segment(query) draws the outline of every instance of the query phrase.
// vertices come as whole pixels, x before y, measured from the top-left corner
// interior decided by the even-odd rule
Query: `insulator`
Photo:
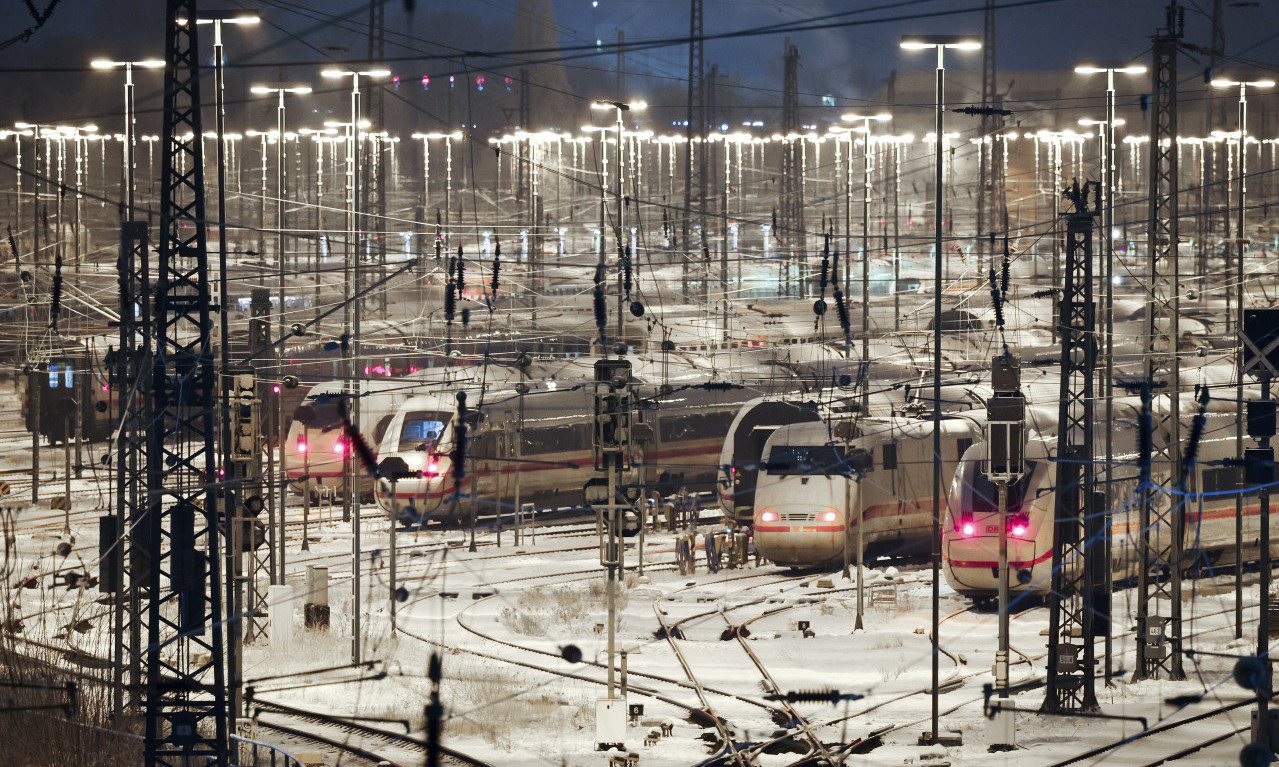
[[[992,296],[997,296],[998,287],[996,280],[996,274],[994,268],[992,267],[989,272],[989,284],[992,292]]]
[[[1030,298],[1047,298],[1054,297],[1058,291],[1056,288],[1048,288],[1032,292]]]
[[[700,388],[709,391],[727,391],[739,388],[742,386],[730,382],[722,381],[717,381],[715,382],[706,382],[700,385]]]
[[[994,308],[996,323],[996,327],[1001,328],[1005,327],[1005,321],[1003,309],[1003,302],[998,295],[994,295]]]
[[[452,468],[455,482],[455,495],[460,493],[462,483],[466,476],[465,465],[465,454],[467,435],[467,417],[466,396],[465,392],[458,392],[456,396],[457,402],[457,423],[455,429],[455,444],[452,457],[453,464]]]
[[[448,280],[445,285],[444,306],[444,315],[447,322],[451,323],[454,318],[456,301],[454,291],[454,285],[452,280]]]
[[[11,226],[7,226],[9,244],[11,249],[11,254],[13,258],[15,266],[16,266],[20,263],[17,242],[12,230]]]
[[[1002,295],[1006,299],[1009,286],[1010,276],[1010,258],[1008,252],[1008,242],[1005,237],[1005,251],[1002,266],[1002,270],[1000,288]]]
[[[464,280],[465,262],[461,246],[459,246],[456,263],[456,287],[459,294],[463,293],[465,284]]]
[[[496,297],[499,288],[500,272],[500,244],[495,249],[492,267],[492,274],[490,286],[492,295]]]
[[[820,289],[823,296],[829,281],[829,271],[830,267],[829,250],[823,252],[820,273]]]
[[[601,337],[603,337],[607,321],[607,314],[604,294],[602,289],[597,285],[593,292],[593,307],[596,325],[599,330]]]
[[[843,699],[843,695],[837,690],[799,690],[795,691],[788,691],[780,696],[776,696],[790,703],[813,702],[811,703],[825,702],[834,705]]]
[[[371,475],[376,475],[377,469],[377,460],[375,454],[357,428],[350,419],[347,400],[343,398],[337,401],[339,415],[343,423],[345,436],[348,442],[364,467]]]
[[[55,256],[54,273],[51,291],[50,321],[49,327],[56,329],[57,323],[60,316],[60,308],[63,284],[62,269],[62,257],[60,253]]]
[[[833,252],[831,261],[830,278],[830,283],[833,284],[838,285],[839,281],[839,266],[840,254],[837,248]]]
[[[846,334],[850,332],[851,324],[848,309],[844,301],[844,296],[838,285],[836,285],[833,293],[835,301],[837,313],[841,327]]]
[[[462,324],[465,328],[465,326],[469,325],[470,313],[470,307],[462,308],[461,317]]]
[[[1203,387],[1202,394],[1197,412],[1192,422],[1191,430],[1183,456],[1183,460],[1181,465],[1180,486],[1184,488],[1188,474],[1192,470],[1197,458],[1198,451],[1206,422],[1206,411],[1210,395],[1207,387]]]
[[[623,261],[623,286],[625,295],[629,299],[632,290],[633,280],[633,271],[631,257],[631,249],[628,244],[625,249],[625,255]]]

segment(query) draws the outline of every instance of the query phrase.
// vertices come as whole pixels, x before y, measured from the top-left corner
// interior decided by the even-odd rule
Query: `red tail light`
[[[439,462],[433,459],[428,462],[426,467],[423,472],[424,476],[429,477],[434,477],[439,476]]]
[[[966,519],[961,522],[960,531],[965,537],[975,535],[976,529],[974,524],[971,520]]]
[[[299,434],[296,441],[296,452],[300,454],[306,454],[308,449],[308,444],[304,435]]]
[[[759,522],[778,522],[779,516],[777,512],[770,510],[764,510],[759,513]]]
[[[345,456],[347,449],[346,439],[340,438],[335,441],[333,449],[333,454],[340,456]]]

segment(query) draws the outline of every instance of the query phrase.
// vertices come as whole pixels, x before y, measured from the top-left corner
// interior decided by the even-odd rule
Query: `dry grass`
[[[141,720],[138,716],[113,717],[109,670],[68,669],[66,660],[58,653],[23,642],[18,636],[7,632],[0,635],[0,741],[0,767],[63,767],[67,765],[100,765],[104,767],[130,767],[141,762],[142,742],[136,736],[142,732]],[[3,593],[4,622],[9,625],[18,615],[12,593]],[[70,711],[57,707],[70,699],[65,687],[70,681],[76,684],[76,706]]]
[[[593,580],[585,584],[561,585],[536,588],[522,592],[513,605],[503,608],[500,614],[501,623],[513,632],[521,635],[548,638],[579,636],[593,630],[595,624],[604,622],[605,584],[604,580]],[[628,603],[627,588],[619,588],[617,594],[617,610],[622,611]]]

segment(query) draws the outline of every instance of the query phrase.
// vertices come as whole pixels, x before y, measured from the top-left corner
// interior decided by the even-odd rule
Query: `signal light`
[[[762,510],[759,515],[759,522],[778,522],[779,516],[777,512],[770,510]]]
[[[421,78],[421,83],[424,90],[425,91],[429,90],[430,82],[430,75],[423,75]]]

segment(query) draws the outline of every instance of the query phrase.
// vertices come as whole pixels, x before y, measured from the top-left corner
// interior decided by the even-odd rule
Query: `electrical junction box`
[[[600,751],[615,749],[624,752],[627,725],[627,705],[624,699],[616,698],[614,699],[597,699],[596,704],[596,727],[595,750]]]
[[[986,718],[985,736],[988,748],[993,751],[1004,750],[1015,745],[1015,703],[1010,699],[991,700],[992,716]]]

